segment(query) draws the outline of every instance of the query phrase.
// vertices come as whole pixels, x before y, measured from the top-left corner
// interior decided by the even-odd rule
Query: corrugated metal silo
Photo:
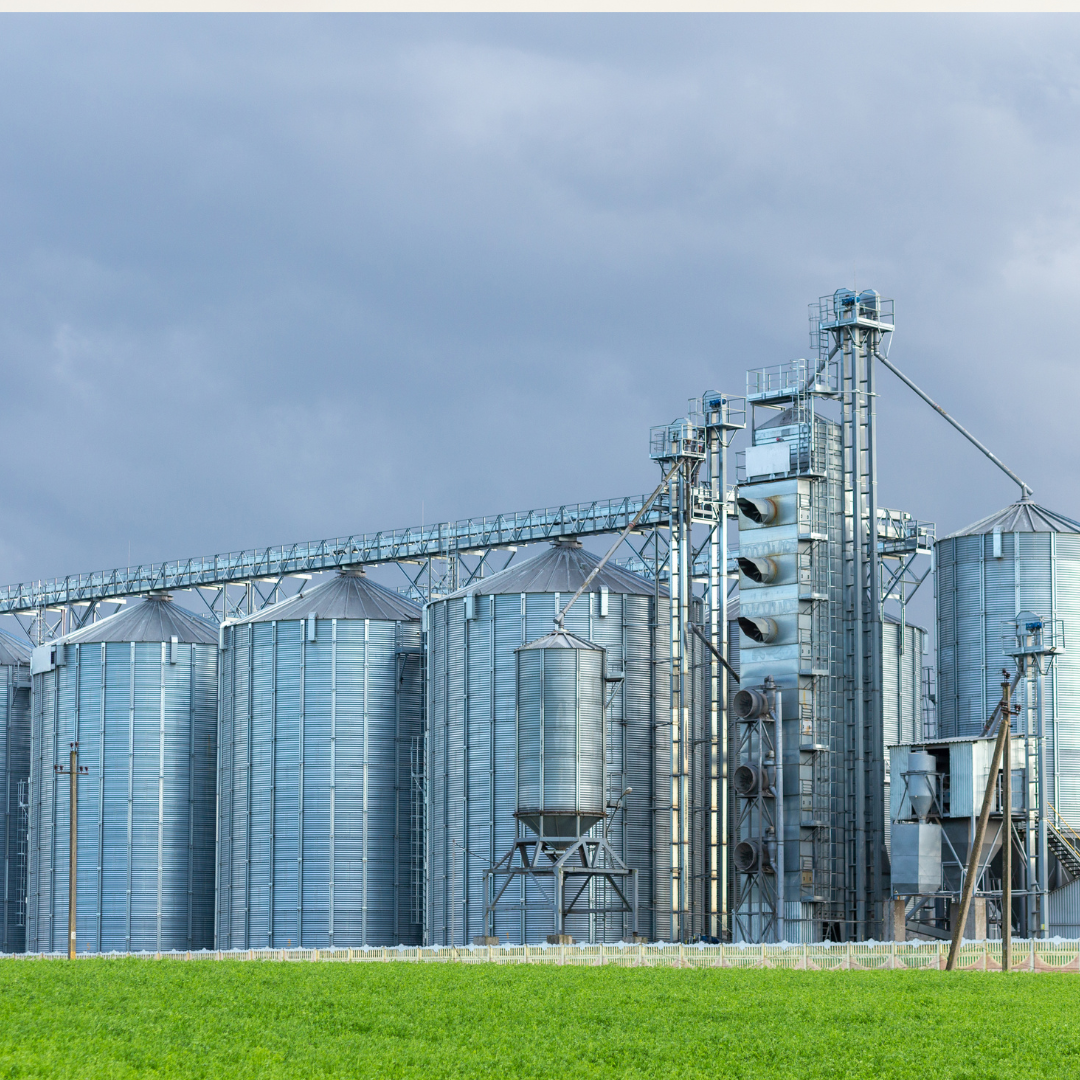
[[[2,892],[0,898],[0,953],[22,952],[25,948],[25,881],[27,850],[27,809],[19,803],[27,798],[30,756],[30,646],[6,634],[0,633],[0,782],[3,786]]]
[[[427,784],[429,797],[427,939],[430,943],[463,943],[485,933],[486,871],[512,847],[518,829],[515,754],[515,650],[553,631],[553,618],[600,560],[572,540],[560,540],[539,556],[478,581],[427,606],[428,684]],[[566,630],[606,649],[608,672],[624,674],[607,709],[606,755],[607,803],[612,806],[626,786],[633,789],[609,827],[609,843],[628,867],[639,870],[639,930],[651,939],[671,937],[671,756],[668,597],[652,583],[609,562],[565,617]],[[521,903],[532,904],[530,886],[495,909],[494,934],[511,942],[539,942],[553,931],[550,901],[522,911]],[[566,931],[580,938],[594,933],[599,940],[619,940],[630,933],[629,919],[598,917],[596,926],[568,925]],[[700,659],[694,671],[692,715],[702,714]]]
[[[604,649],[564,631],[557,631],[517,649],[517,817],[537,835],[555,845],[583,836],[605,816],[604,733]]]
[[[422,922],[422,787],[422,678],[420,609],[400,595],[369,580],[360,571],[345,571],[307,592],[223,627],[219,787],[217,938],[218,948],[377,946],[420,943]]]
[[[79,951],[131,951],[211,948],[213,938],[214,779],[217,723],[217,627],[160,597],[152,597],[33,651],[31,664],[33,678],[27,948],[33,952],[67,951],[69,782],[54,775],[54,765],[67,764],[70,742],[78,741],[80,762],[89,771],[79,780],[77,941]]]
[[[1080,828],[1080,524],[1025,499],[939,541],[936,546],[938,651],[937,694],[938,737],[978,736],[999,699],[1002,667],[1013,670],[1015,665],[1003,652],[1004,625],[1026,610],[1064,623],[1066,649],[1054,661],[1044,687],[1043,714],[1050,799],[1066,823]]]

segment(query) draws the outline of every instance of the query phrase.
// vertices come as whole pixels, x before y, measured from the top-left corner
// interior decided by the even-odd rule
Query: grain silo
[[[32,952],[66,951],[68,923],[69,781],[55,774],[53,766],[66,765],[73,741],[87,773],[79,780],[77,940],[81,952],[208,949],[213,941],[214,780],[217,724],[217,626],[174,605],[168,596],[158,594],[33,651],[31,662],[33,675],[27,947]]]
[[[1015,664],[1002,647],[1013,636],[1008,629],[1019,613],[1031,612],[1064,626],[1065,648],[1054,660],[1042,683],[1042,718],[1049,801],[1060,816],[1058,823],[1074,832],[1080,825],[1080,648],[1073,647],[1080,636],[1080,523],[1045,509],[1026,498],[936,543],[937,630],[938,663],[936,700],[939,738],[978,737],[1000,698],[1001,669],[1015,670]],[[1015,695],[1024,707],[1038,689],[1034,681],[1022,680]]]
[[[428,942],[459,945],[487,932],[510,942],[539,942],[554,931],[551,904],[529,907],[527,887],[495,907],[493,923],[485,924],[487,870],[512,847],[518,834],[516,775],[516,650],[551,633],[556,615],[600,561],[572,538],[558,540],[542,554],[431,603],[426,610],[428,651],[427,774],[428,796]],[[609,681],[606,706],[606,804],[609,842],[620,858],[639,874],[639,931],[654,940],[673,937],[671,829],[672,743],[668,704],[670,691],[669,603],[666,591],[640,576],[608,562],[565,616],[565,630],[605,650]],[[595,916],[591,926],[570,928],[572,934],[616,941],[632,933],[628,917]],[[704,679],[699,651],[692,642],[691,714],[699,743]],[[633,791],[614,809],[626,787]]]
[[[420,609],[399,594],[371,581],[360,571],[346,570],[304,593],[223,627],[217,902],[218,948],[379,946],[420,943],[422,921],[422,678]]]
[[[3,801],[2,877],[0,899],[0,953],[22,952],[25,947],[25,885],[28,813],[27,800],[30,753],[30,646],[6,634],[0,633],[0,782]]]

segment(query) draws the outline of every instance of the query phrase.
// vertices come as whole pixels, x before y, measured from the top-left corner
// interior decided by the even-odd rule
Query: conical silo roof
[[[169,642],[174,636],[181,643],[218,643],[217,626],[209,620],[199,617],[176,605],[167,596],[151,596],[110,616],[65,636],[61,640],[67,643],[120,642]]]
[[[578,589],[600,561],[599,557],[586,550],[575,539],[560,539],[539,555],[471,584],[450,595],[461,596],[472,593],[482,595],[528,593],[550,593],[571,594]],[[613,593],[631,595],[654,595],[654,583],[609,561],[590,583],[590,589],[596,591],[606,587]],[[667,595],[667,590],[661,587],[661,595]]]
[[[548,649],[558,649],[592,651],[604,651],[603,647],[571,633],[562,628],[520,647],[516,651],[522,651]]]
[[[242,622],[264,622],[315,617],[319,619],[371,619],[387,621],[415,621],[421,618],[421,610],[417,605],[400,594],[368,579],[360,570],[342,570],[330,579],[299,595],[290,598],[237,621]]]
[[[988,534],[998,531],[1004,533],[1013,532],[1036,533],[1080,533],[1080,523],[1046,509],[1028,499],[1022,499],[989,516],[951,534],[944,538]]]
[[[0,631],[0,666],[12,666],[29,663],[31,648],[29,642],[23,642],[4,631]]]

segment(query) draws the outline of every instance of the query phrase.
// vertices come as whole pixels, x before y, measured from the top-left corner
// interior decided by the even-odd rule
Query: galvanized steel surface
[[[1054,659],[1050,675],[1043,680],[1043,716],[1049,799],[1071,826],[1080,820],[1080,540],[1080,535],[1069,520],[1044,512],[1046,519],[1064,523],[1063,531],[963,532],[939,541],[936,547],[938,642],[937,700],[938,732],[941,738],[978,735],[1001,697],[1002,668],[1014,671],[1014,661],[1003,652],[1004,625],[1025,609],[1065,623],[1065,650]],[[1021,702],[1037,688],[1022,681],[1016,695]],[[1003,515],[993,515],[987,522],[997,521]]]
[[[1038,505],[1027,498],[1016,502],[993,514],[949,535],[946,539],[962,536],[980,535],[997,531],[1002,533],[1023,532],[1035,532],[1080,533],[1080,523]]]
[[[420,621],[353,618],[299,618],[294,600],[225,627],[222,673],[217,906],[217,942],[221,948],[301,947],[330,948],[419,943],[422,911],[414,899],[414,866],[421,854],[411,815],[413,799],[410,750],[421,737],[422,679]],[[308,594],[305,611],[337,610],[342,587],[370,592],[368,581],[340,578]],[[364,597],[352,595],[349,610],[363,610]],[[287,608],[293,617],[275,620],[274,611]]]
[[[541,554],[461,589],[451,596],[463,596],[473,592],[485,594],[559,593],[568,601],[599,561],[575,539],[556,541]],[[603,589],[626,595],[653,595],[655,587],[652,582],[609,561],[591,582],[589,587],[598,594]]]
[[[428,659],[428,923],[425,934],[428,942],[461,944],[484,932],[486,869],[510,850],[516,835],[516,649],[552,631],[555,614],[596,563],[596,556],[574,554],[575,574],[561,580],[568,592],[503,592],[508,585],[551,580],[543,567],[560,556],[554,549],[517,569],[521,576],[496,576],[473,584],[469,597],[459,595],[434,602],[427,609]],[[566,629],[605,649],[609,673],[623,671],[607,713],[606,749],[607,803],[614,804],[624,787],[634,788],[609,826],[609,842],[628,866],[639,870],[640,926],[650,937],[669,933],[671,904],[670,830],[671,744],[669,728],[657,726],[657,717],[666,717],[669,688],[667,639],[668,597],[648,595],[653,585],[635,577],[632,594],[609,591],[605,616],[600,592],[584,594],[565,616]],[[495,909],[494,934],[513,942],[541,942],[553,929],[550,905],[530,882]],[[578,939],[619,940],[632,930],[626,920],[598,917],[592,926],[587,917],[570,917],[566,931]],[[698,652],[694,684],[704,681]],[[703,712],[699,697],[691,712]]]
[[[68,918],[68,858],[69,782],[54,775],[54,765],[67,763],[70,742],[79,742],[79,762],[89,770],[79,781],[77,934],[79,951],[206,948],[213,943],[214,772],[216,750],[217,647],[203,642],[201,626],[194,641],[97,641],[62,639],[56,648],[62,663],[33,677],[27,945],[31,951],[50,951],[66,946]],[[151,622],[164,618],[174,629],[185,622],[173,611],[151,614]],[[97,627],[138,625],[109,619]],[[149,599],[143,605],[167,603]]]
[[[218,624],[192,613],[163,597],[126,606],[114,614],[66,635],[63,640],[70,644],[85,644],[99,642],[144,642],[149,643],[170,642],[174,636],[181,642],[213,644],[217,642]]]
[[[29,777],[30,761],[30,702],[29,647],[0,633],[0,795],[3,799],[0,841],[0,953],[22,952],[25,947],[25,859],[26,855],[25,816],[19,805],[20,785],[25,785]]]
[[[354,620],[371,619],[387,621],[419,621],[422,611],[417,605],[400,594],[367,578],[361,569],[342,571],[293,597],[266,608],[238,622],[278,622],[314,616],[319,619],[345,619]]]
[[[47,607],[150,593],[166,589],[183,589],[278,578],[299,572],[314,572],[350,566],[385,564],[400,561],[453,558],[460,553],[478,553],[496,548],[564,537],[620,533],[641,511],[647,496],[631,496],[623,498],[549,507],[410,528],[239,551],[174,561],[113,569],[56,579],[0,586],[0,613],[34,612]],[[651,506],[639,523],[644,527],[667,523],[669,513],[663,493]]]
[[[924,736],[922,718],[922,668],[927,632],[921,627],[903,623],[887,616],[882,625],[883,727],[885,748],[901,743],[919,742]],[[886,778],[888,775],[888,752],[886,748]]]
[[[540,819],[548,815],[585,817],[590,823],[605,814],[604,767],[604,650],[567,633],[554,633],[525,646],[517,651],[517,816]],[[544,828],[543,835],[557,835],[556,830]]]

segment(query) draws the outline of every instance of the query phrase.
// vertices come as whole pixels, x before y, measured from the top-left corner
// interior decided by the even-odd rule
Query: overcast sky
[[[746,369],[808,354],[807,303],[839,286],[874,287],[897,302],[892,359],[988,442],[1053,510],[1080,518],[1077,337],[1080,294],[1080,20],[1072,17],[365,17],[6,17],[0,37],[0,326],[4,467],[0,472],[0,581],[5,583],[147,561],[646,491],[656,482],[647,453],[648,427],[683,414],[687,398],[709,389],[743,392]],[[1017,489],[890,375],[880,375],[880,501],[937,522],[941,536],[1012,501]]]

